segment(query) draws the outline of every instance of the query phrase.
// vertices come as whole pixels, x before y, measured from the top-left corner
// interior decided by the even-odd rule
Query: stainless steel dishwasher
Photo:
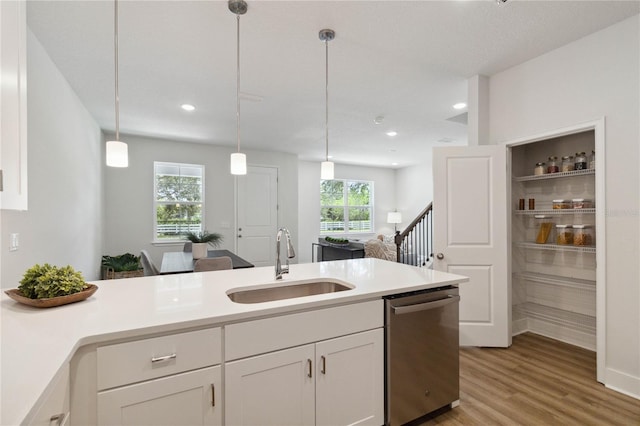
[[[396,295],[385,297],[385,346],[386,424],[393,426],[400,425],[416,419],[459,400],[459,340],[458,305],[459,301],[458,288],[450,286],[434,289]]]

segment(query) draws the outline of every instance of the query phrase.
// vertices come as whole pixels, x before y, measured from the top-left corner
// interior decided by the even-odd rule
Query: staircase
[[[397,231],[395,237],[395,241],[397,253],[397,262],[422,267],[430,267],[433,259],[433,225],[432,202],[408,225],[404,231]]]

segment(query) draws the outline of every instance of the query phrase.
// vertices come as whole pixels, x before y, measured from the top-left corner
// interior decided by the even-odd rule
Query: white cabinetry
[[[335,425],[350,424],[379,425],[384,423],[384,411],[383,308],[381,300],[294,314],[230,325],[226,330],[226,348],[228,361],[225,365],[225,420],[228,425],[280,425],[285,424],[308,425]]]
[[[2,190],[0,194],[0,208],[4,209],[21,210],[27,210],[27,105],[26,82],[26,0],[18,1],[0,1],[0,61],[2,80],[0,91],[0,167],[1,171],[0,179]]]
[[[601,201],[596,199],[596,169],[589,169],[534,175],[534,164],[545,161],[549,156],[566,156],[581,152],[591,153],[596,143],[593,130],[527,144],[511,148],[513,177],[512,184],[512,200],[513,210],[512,225],[513,248],[513,334],[528,330],[592,350],[596,350],[596,250],[597,238],[567,240],[558,236],[556,225],[596,225],[596,209],[591,207],[575,209],[571,207],[571,199],[587,199],[596,204]],[[550,224],[551,233],[545,241],[538,239],[543,227],[542,223]],[[565,208],[553,208],[553,200],[567,200]],[[519,209],[519,198],[525,198],[525,210]],[[534,199],[533,209],[528,208],[528,199]]]
[[[63,368],[59,371],[50,388],[50,392],[48,392],[45,399],[40,405],[35,414],[28,423],[29,426],[64,426],[69,424],[69,417],[70,398],[69,365],[65,364]]]
[[[382,328],[374,330],[321,342],[316,345],[316,425],[345,425],[349,424],[370,425],[381,425],[384,421],[384,376],[384,337]]]
[[[152,425],[157,426],[164,425],[168,426],[181,425],[221,425],[221,413],[216,398],[222,395],[220,384],[221,380],[221,366],[215,366],[194,371],[165,377],[106,391],[100,392],[98,396],[98,423],[102,425]]]
[[[383,333],[382,328],[356,334],[231,362],[226,365],[226,423],[230,425],[282,425],[286,424],[305,425],[344,425],[348,424],[379,425],[383,423],[383,387]]]
[[[221,366],[221,328],[214,328],[106,346],[97,348],[97,397],[98,425],[174,425],[179,424],[202,425],[222,425],[221,407],[222,403]]]

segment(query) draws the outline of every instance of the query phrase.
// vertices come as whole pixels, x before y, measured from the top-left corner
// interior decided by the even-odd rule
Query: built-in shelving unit
[[[582,209],[550,209],[528,210],[515,210],[513,214],[518,215],[533,216],[538,215],[547,215],[560,216],[567,215],[590,214],[595,214],[596,210],[595,208],[584,208]]]
[[[560,178],[580,176],[587,175],[595,175],[595,168],[593,169],[589,169],[569,171],[564,172],[550,173],[539,175],[531,175],[515,177],[514,181],[518,182],[522,182],[540,180],[544,180]]]
[[[568,209],[552,209],[552,201],[558,199],[588,199],[595,202],[595,183],[596,169],[579,170],[538,175],[530,175],[536,162],[545,160],[550,155],[559,157],[582,151],[591,152],[596,144],[594,131],[585,132],[526,144],[511,148],[512,171],[512,239],[513,243],[512,262],[512,313],[514,333],[530,331],[593,350],[596,348],[596,245],[581,246],[556,244],[554,233],[558,224],[583,224],[596,225],[596,208]],[[547,242],[542,244],[535,242],[541,225],[540,215],[545,223],[551,222],[553,227]],[[536,209],[520,210],[516,207],[519,199],[534,199]]]
[[[595,246],[585,246],[563,245],[553,244],[545,243],[547,244],[542,244],[527,242],[518,242],[514,244],[518,247],[527,249],[540,250],[563,251],[572,252],[593,253],[597,252]]]

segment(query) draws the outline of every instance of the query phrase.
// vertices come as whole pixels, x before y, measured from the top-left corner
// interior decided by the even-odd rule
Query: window
[[[373,182],[349,180],[321,180],[320,186],[321,206],[321,213],[320,230],[321,234],[344,233],[373,233]]]
[[[154,222],[155,241],[181,240],[184,233],[189,232],[198,232],[203,230],[204,206],[204,166],[187,164],[154,162],[155,215]]]

